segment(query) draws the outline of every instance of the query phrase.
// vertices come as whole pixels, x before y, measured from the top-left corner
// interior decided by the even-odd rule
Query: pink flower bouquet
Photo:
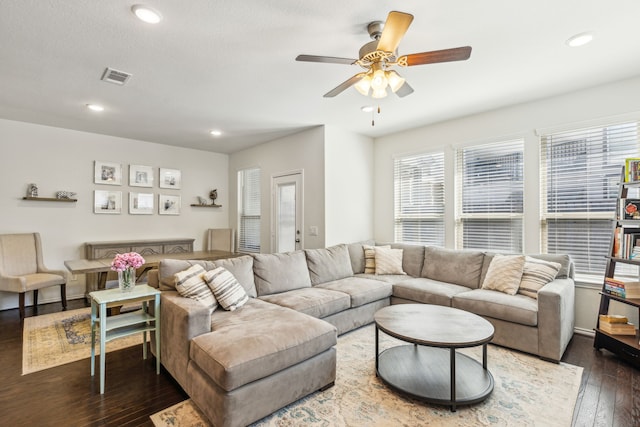
[[[145,262],[144,258],[139,254],[135,252],[129,252],[131,253],[117,254],[114,258],[111,264],[111,269],[115,271],[121,272],[126,270],[130,268],[136,269],[142,266]]]

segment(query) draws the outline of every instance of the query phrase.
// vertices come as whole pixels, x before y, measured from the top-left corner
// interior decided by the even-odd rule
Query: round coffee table
[[[455,411],[457,405],[473,404],[482,401],[492,393],[494,386],[494,379],[487,367],[487,343],[493,338],[494,328],[488,321],[472,313],[450,307],[425,304],[400,304],[386,307],[376,312],[374,317],[376,328],[376,374],[390,387],[398,391],[430,403],[450,406],[451,411]],[[411,344],[392,347],[379,354],[379,331]],[[483,359],[481,363],[470,357],[454,351],[458,348],[472,347],[483,345]]]

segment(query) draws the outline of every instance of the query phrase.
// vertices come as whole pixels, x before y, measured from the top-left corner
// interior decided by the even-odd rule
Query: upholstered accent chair
[[[235,233],[234,229],[207,229],[207,250],[221,250],[225,251],[234,252],[235,250]]]
[[[67,308],[66,293],[66,272],[61,270],[49,270],[44,265],[42,253],[41,240],[39,233],[26,233],[22,234],[8,234],[0,235],[0,291],[19,293],[19,307],[20,319],[24,319],[25,311],[25,293],[33,290],[33,308],[37,310],[38,289],[60,285],[60,292],[63,311]]]

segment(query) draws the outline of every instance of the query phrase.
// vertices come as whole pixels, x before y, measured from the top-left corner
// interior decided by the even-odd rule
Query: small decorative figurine
[[[28,187],[27,194],[28,197],[38,197],[38,188],[36,184],[35,183],[31,183]]]
[[[217,189],[213,189],[209,194],[209,197],[212,201],[212,205],[215,206],[217,206],[216,205],[215,201],[218,195],[217,194]]]

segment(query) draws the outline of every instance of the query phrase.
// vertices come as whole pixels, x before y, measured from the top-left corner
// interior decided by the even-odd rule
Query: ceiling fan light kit
[[[359,59],[355,59],[309,55],[299,55],[295,60],[300,61],[359,65],[366,71],[358,73],[325,94],[324,97],[334,97],[352,86],[362,95],[378,99],[386,97],[388,88],[399,97],[404,97],[414,92],[413,88],[391,67],[398,66],[405,67],[417,65],[465,60],[469,58],[471,53],[470,46],[398,56],[397,49],[409,26],[413,20],[413,15],[406,13],[393,11],[388,14],[386,22],[378,21],[371,22],[367,28],[369,34],[373,41],[367,43],[359,50]]]

